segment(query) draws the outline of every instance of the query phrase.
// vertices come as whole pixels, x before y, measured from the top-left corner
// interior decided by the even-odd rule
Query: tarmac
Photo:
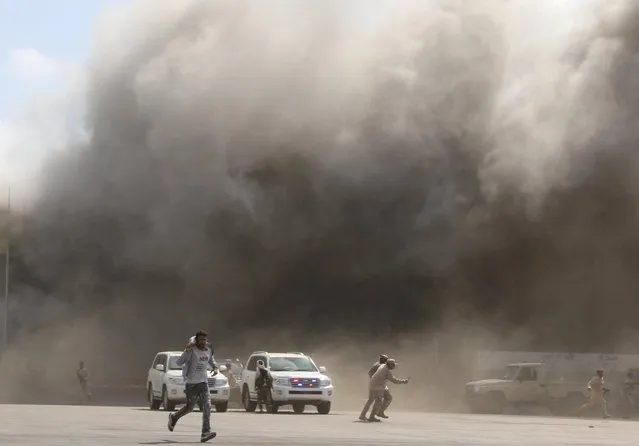
[[[365,423],[358,421],[356,412],[337,412],[319,416],[312,407],[303,414],[283,413],[275,414],[246,413],[242,411],[231,411],[224,413],[212,413],[211,420],[218,436],[207,444],[228,445],[331,445],[421,445],[510,445],[633,445],[639,437],[639,422],[620,420],[580,419],[532,416],[496,416],[486,415],[389,412],[391,418],[380,423]],[[114,445],[162,445],[199,443],[201,413],[195,412],[184,417],[172,433],[166,428],[167,412],[151,411],[146,408],[83,406],[0,405],[0,446],[71,445],[91,446]]]

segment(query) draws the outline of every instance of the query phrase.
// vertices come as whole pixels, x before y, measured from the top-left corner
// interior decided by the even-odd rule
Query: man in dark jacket
[[[260,412],[264,412],[264,405],[266,404],[268,410],[268,401],[272,387],[272,377],[270,373],[262,360],[257,360],[257,371],[255,381],[255,387],[257,394],[257,401],[259,408]]]

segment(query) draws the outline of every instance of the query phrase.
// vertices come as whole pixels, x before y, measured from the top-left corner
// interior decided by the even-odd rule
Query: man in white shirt
[[[603,394],[608,391],[604,386],[604,373],[603,369],[598,369],[595,376],[588,382],[588,389],[590,392],[590,400],[578,409],[578,414],[580,414],[587,410],[597,407],[601,408],[603,418],[611,418],[607,411],[607,404]]]

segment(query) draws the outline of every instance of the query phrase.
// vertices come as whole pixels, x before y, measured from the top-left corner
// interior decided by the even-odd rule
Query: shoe
[[[604,414],[603,419],[607,419],[612,417],[609,415],[605,415]]]
[[[369,417],[368,420],[370,422],[381,422],[381,420],[377,418],[373,417]]]
[[[366,416],[363,415],[359,417],[359,420],[362,421],[367,421],[367,420]]]
[[[381,413],[376,416],[379,416],[381,418],[386,419],[390,418],[384,413]]]
[[[203,443],[208,441],[216,437],[217,434],[218,433],[209,431],[210,432],[204,432],[201,434],[201,438],[200,442]]]
[[[173,432],[175,427],[176,423],[174,419],[173,414],[169,414],[168,419],[167,427],[169,431]]]

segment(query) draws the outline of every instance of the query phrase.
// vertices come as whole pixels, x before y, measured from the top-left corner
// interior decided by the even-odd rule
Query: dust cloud
[[[431,362],[432,332],[453,333],[438,351],[446,353],[451,369],[464,356],[463,339],[518,339],[532,347],[576,350],[613,349],[623,333],[638,327],[636,298],[639,237],[637,203],[639,77],[639,5],[634,1],[542,2],[403,1],[388,8],[382,21],[373,27],[355,26],[360,16],[345,13],[349,1],[307,1],[192,0],[180,2],[138,1],[99,22],[88,67],[87,124],[91,139],[52,159],[42,180],[41,194],[17,242],[12,291],[21,298],[19,329],[0,363],[3,400],[18,400],[35,389],[27,371],[47,370],[37,381],[44,389],[73,379],[73,366],[84,358],[97,380],[143,378],[155,351],[180,348],[190,333],[201,327],[209,330],[220,356],[229,357],[264,348],[314,351],[340,377],[362,376],[381,350],[399,358],[398,374],[423,375]]]

